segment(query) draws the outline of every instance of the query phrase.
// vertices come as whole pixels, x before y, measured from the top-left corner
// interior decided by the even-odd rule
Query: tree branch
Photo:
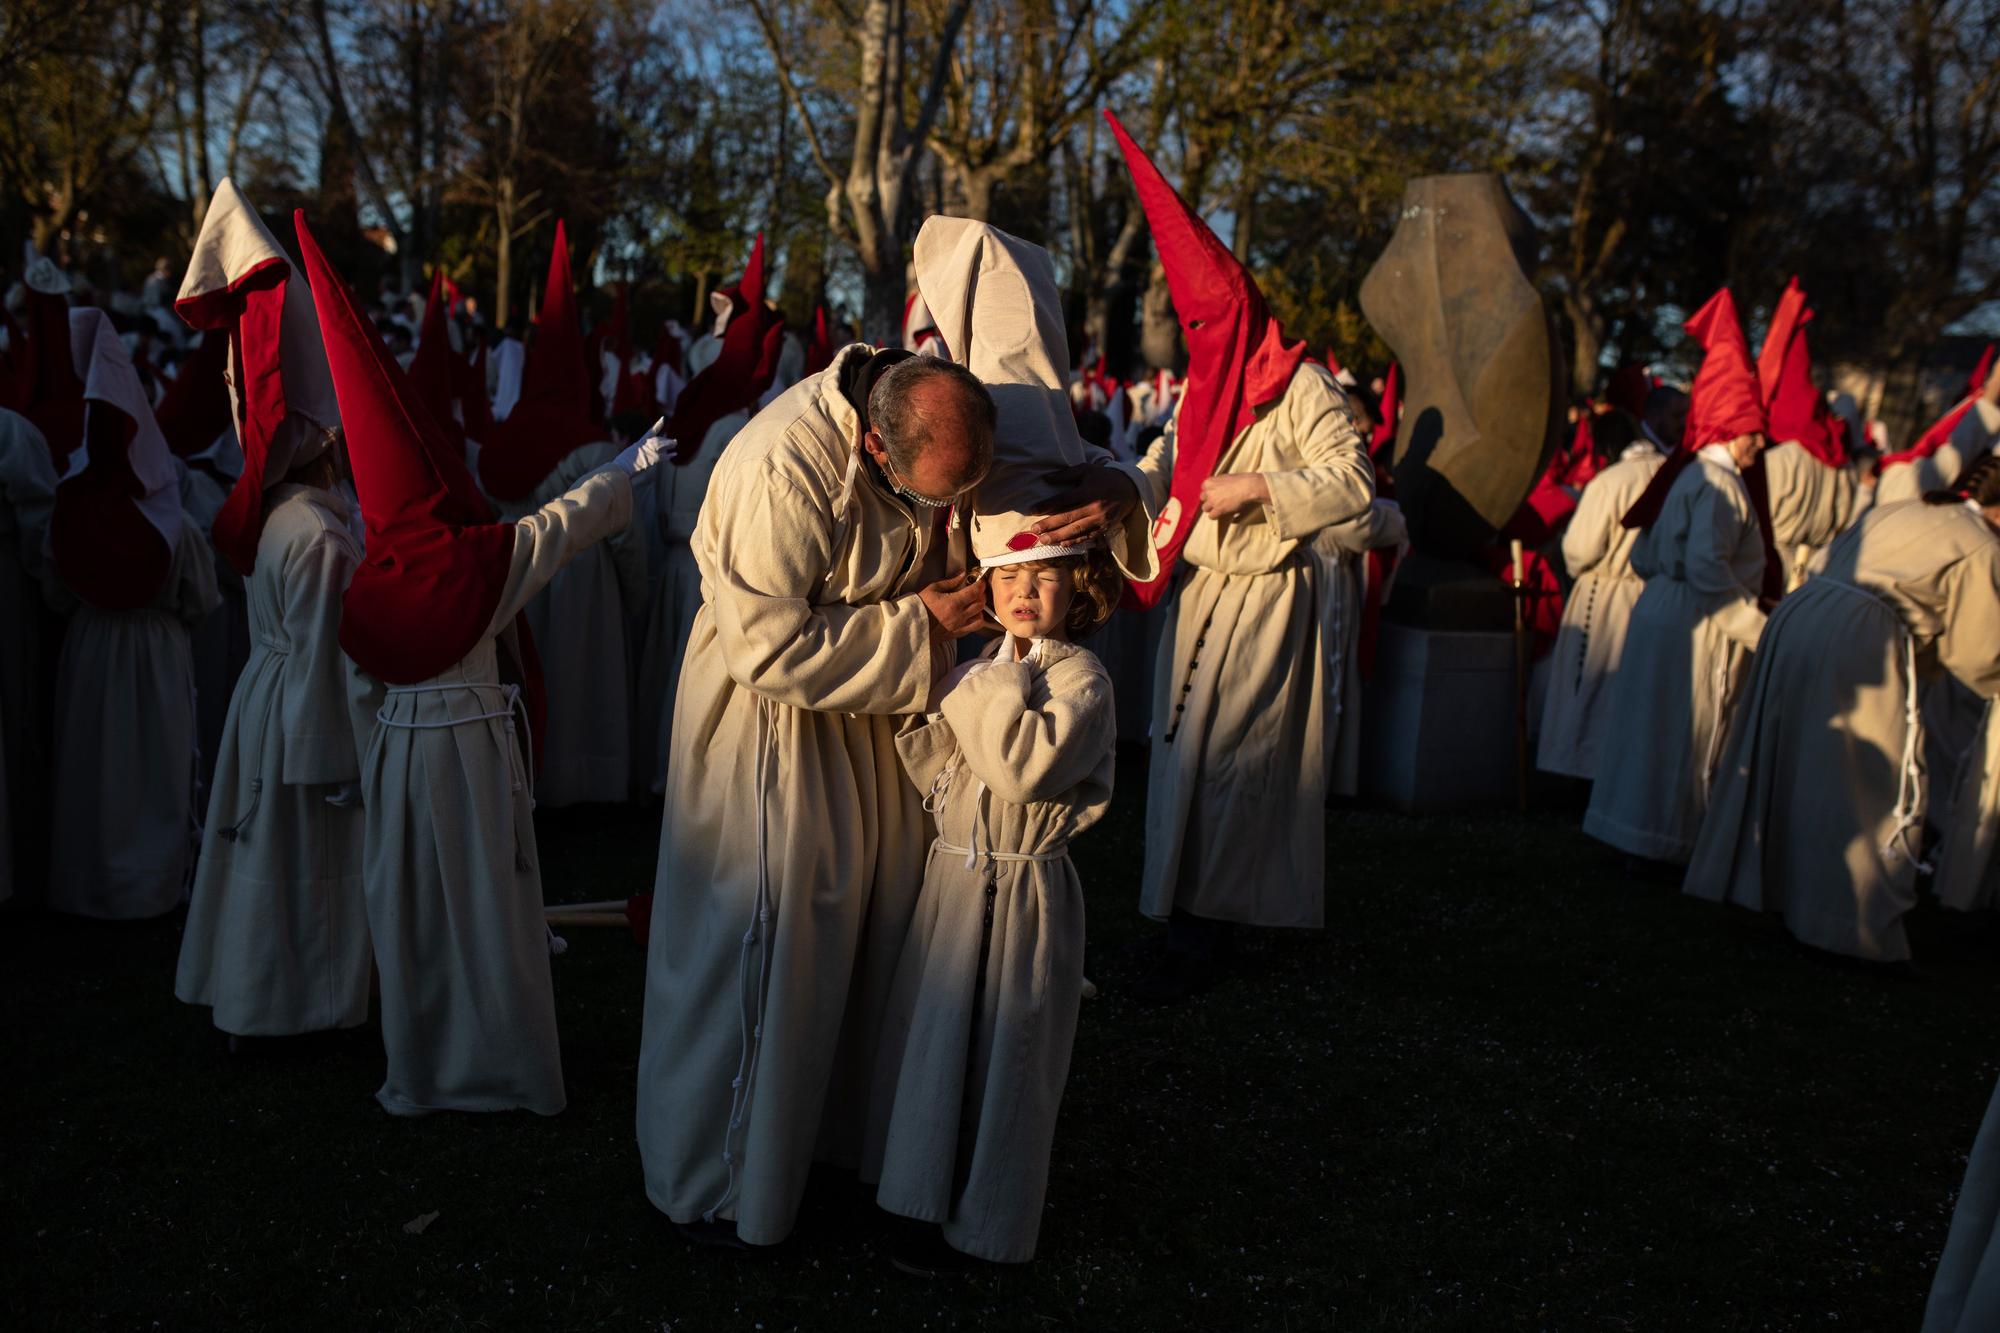
[[[834,171],[812,116],[798,88],[789,62],[783,52],[775,25],[762,0],[745,0],[756,17],[765,43],[771,55],[782,87],[804,125],[813,158],[830,183],[838,185],[841,177]]]

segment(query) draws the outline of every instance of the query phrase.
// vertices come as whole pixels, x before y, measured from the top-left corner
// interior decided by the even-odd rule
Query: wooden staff
[[[1510,541],[1512,585],[1514,602],[1516,757],[1517,783],[1517,807],[1522,813],[1529,809],[1528,642],[1524,556],[1523,544],[1518,538]]]
[[[629,924],[625,899],[571,904],[546,904],[544,908],[545,922],[550,926],[625,926]]]
[[[623,912],[583,912],[552,910],[545,912],[545,923],[550,926],[610,926],[625,927],[629,925],[628,919]]]

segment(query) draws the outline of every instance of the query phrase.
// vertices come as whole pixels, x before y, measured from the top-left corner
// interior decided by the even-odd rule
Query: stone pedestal
[[[1386,622],[1381,625],[1374,675],[1365,688],[1362,779],[1364,792],[1409,813],[1508,805],[1516,798],[1514,644],[1511,632],[1427,630]]]

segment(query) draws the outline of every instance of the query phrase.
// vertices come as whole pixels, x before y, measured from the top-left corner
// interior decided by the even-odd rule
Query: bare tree
[[[946,174],[954,214],[988,221],[992,215],[994,192],[1016,173],[1049,162],[1080,121],[1093,115],[1108,89],[1143,57],[1142,37],[1156,20],[1163,0],[1140,0],[1113,16],[1099,0],[981,0],[966,37],[951,51],[944,99],[928,140]]]
[[[154,64],[167,5],[153,0],[8,0],[0,33],[0,70],[9,71],[0,100],[0,177],[13,202],[27,213],[32,244],[43,250],[68,231],[120,173],[132,165],[157,125],[165,88]]]
[[[1768,17],[1768,77],[1774,89],[1771,161],[1756,242],[1776,262],[1763,276],[1775,289],[1787,266],[1803,272],[1829,327],[1821,345],[1874,361],[1888,370],[1881,415],[1898,439],[1922,426],[1925,361],[1945,331],[2000,295],[2000,36],[1990,0],[1850,0],[1838,8],[1792,0],[1775,0]]]
[[[465,108],[479,150],[458,174],[454,194],[491,209],[495,271],[494,319],[503,327],[509,320],[514,277],[514,244],[550,218],[541,190],[530,183],[536,168],[550,166],[550,158],[537,132],[536,115],[559,90],[557,81],[572,68],[578,41],[588,35],[597,8],[587,0],[525,0],[518,4],[496,6],[483,27],[467,67],[476,86],[477,101]]]
[[[942,105],[950,73],[950,61],[973,0],[947,0],[928,32],[913,23],[911,0],[864,0],[857,13],[846,10],[840,0],[828,0],[827,23],[837,18],[854,36],[859,78],[848,88],[809,87],[802,79],[801,61],[784,40],[785,30],[812,32],[816,25],[787,23],[781,0],[746,0],[764,37],[782,87],[801,120],[813,159],[827,181],[826,205],[829,229],[855,249],[864,279],[863,335],[883,341],[895,335],[907,283],[904,252],[909,232],[908,213],[918,165]],[[844,170],[837,168],[828,147],[836,124],[851,144]],[[929,66],[921,91],[911,103],[912,66],[922,60],[927,39]]]

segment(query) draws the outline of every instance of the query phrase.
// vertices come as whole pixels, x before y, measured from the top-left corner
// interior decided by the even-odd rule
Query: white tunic
[[[1035,1254],[1058,1110],[1069,1066],[1083,983],[1084,899],[1067,844],[1109,808],[1116,726],[1109,679],[1088,651],[1059,642],[1037,641],[1027,660],[1015,660],[1013,639],[1002,639],[943,700],[941,714],[898,738],[903,765],[938,821],[916,910],[896,977],[877,1073],[878,1103],[892,1107],[886,1122],[873,1126],[861,1176],[879,1181],[878,1202],[890,1212],[939,1224],[956,1249],[996,1262],[1025,1262]]]
[[[1933,888],[1944,907],[1959,911],[1989,910],[2000,904],[2000,793],[2000,702],[1985,700],[1980,726],[1950,789],[1933,788],[1933,799],[1942,816],[1933,820],[1941,826],[1941,835],[1933,856],[1936,871]]]
[[[1594,777],[1597,742],[1605,727],[1605,700],[1621,657],[1632,614],[1645,581],[1631,568],[1631,550],[1640,533],[1622,526],[1623,517],[1664,462],[1664,456],[1648,443],[1630,445],[1616,461],[1588,481],[1561,541],[1561,551],[1573,585],[1564,605],[1561,625],[1549,659],[1548,682],[1536,763],[1543,770],[1580,778]]]
[[[434,1110],[560,1112],[565,1104],[527,760],[518,742],[516,691],[501,683],[495,643],[528,600],[571,558],[629,523],[632,488],[627,473],[612,467],[588,476],[573,490],[514,523],[512,567],[486,636],[459,662],[424,684],[387,688],[362,773],[365,825],[364,885],[381,991],[381,1019],[389,1069],[377,1101],[394,1114],[415,1115]]]
[[[1338,566],[1314,549],[1314,537],[1330,525],[1366,517],[1373,500],[1373,474],[1341,392],[1324,366],[1302,364],[1285,392],[1225,449],[1216,473],[1263,473],[1272,502],[1226,521],[1197,517],[1181,557],[1192,571],[1177,589],[1173,624],[1162,638],[1154,682],[1154,712],[1141,911],[1163,920],[1177,907],[1200,917],[1265,926],[1317,927],[1324,921],[1325,817],[1335,666],[1345,648],[1334,610],[1347,603]],[[1153,488],[1153,506],[1165,504],[1173,471],[1175,431],[1170,427],[1139,466]]]
[[[1775,546],[1785,566],[1788,588],[1795,587],[1805,579],[1807,563],[1851,523],[1856,510],[1856,487],[1851,471],[1820,462],[1795,441],[1774,444],[1763,453]]]
[[[900,716],[919,713],[949,657],[917,592],[965,561],[963,529],[949,539],[941,515],[915,514],[862,468],[848,471],[859,444],[858,417],[837,386],[841,366],[870,349],[852,346],[752,420],[720,459],[692,541],[705,592],[678,683],[649,949],[638,1097],[638,1136],[649,1199],[672,1219],[732,1218],[745,1242],[772,1245],[790,1232],[814,1157],[858,1164],[883,1015],[922,877],[927,830],[920,796],[903,777],[894,744]]]
[[[1875,505],[1882,505],[1920,497],[1925,493],[1953,485],[1971,463],[2000,444],[2000,407],[1981,398],[1963,417],[1942,446],[1928,457],[1891,466],[1883,472],[1875,488]]]
[[[639,661],[635,710],[635,776],[641,789],[657,794],[664,791],[674,709],[681,667],[696,616],[702,604],[701,576],[690,545],[712,474],[725,449],[750,418],[738,411],[713,422],[695,456],[682,466],[665,461],[647,474],[652,488],[650,526],[661,559],[658,576],[654,579]]]
[[[193,805],[196,767],[194,680],[188,631],[219,603],[209,541],[191,520],[182,522],[166,581],[149,608],[111,613],[80,603],[70,618],[57,670],[55,802],[49,893],[52,909],[106,919],[136,919],[162,915],[182,902],[198,829]]]
[[[1633,611],[1624,649],[1606,700],[1606,729],[1600,734],[1596,777],[1583,831],[1634,856],[1685,864],[1693,847],[1731,713],[1766,617],[1757,600],[1764,569],[1763,545],[1746,486],[1724,447],[1711,444],[1675,480],[1658,519],[1632,547],[1632,568],[1647,580]]]
[[[553,808],[587,802],[619,802],[630,795],[633,689],[626,628],[642,614],[646,593],[646,551],[642,533],[622,530],[580,552],[527,604],[524,614],[540,659],[548,703],[544,734],[536,738],[540,765],[536,804]],[[607,442],[573,449],[522,504],[497,506],[503,518],[513,520],[535,511],[570,490],[585,475],[610,461],[618,451]]]
[[[327,799],[359,778],[359,751],[347,706],[356,673],[338,646],[341,596],[362,552],[347,527],[348,505],[331,492],[285,483],[267,492],[267,513],[247,593],[254,648],[229,705],[174,991],[184,1002],[213,1006],[215,1026],[238,1035],[284,1035],[359,1025],[367,1020],[372,962],[362,881],[363,812],[356,795],[337,805]]]
[[[1915,882],[1926,802],[1916,702],[1919,662],[1937,662],[1981,696],[2000,694],[2000,540],[1969,507],[1909,501],[1876,508],[1832,546],[1819,572],[1773,611],[1736,716],[1686,879],[1689,894],[1782,913],[1792,934],[1812,947],[1866,959],[1901,960],[1910,954],[1901,918],[1916,901]]]

